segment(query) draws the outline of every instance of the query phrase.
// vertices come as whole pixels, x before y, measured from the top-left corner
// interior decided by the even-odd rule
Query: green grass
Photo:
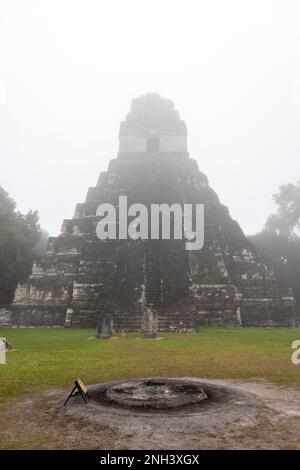
[[[213,378],[258,379],[262,378],[281,384],[300,385],[300,365],[296,366],[291,363],[291,342],[300,338],[300,329],[260,329],[248,328],[242,329],[204,328],[197,334],[160,333],[165,339],[158,341],[141,340],[136,333],[114,341],[106,340],[87,340],[95,334],[95,330],[49,329],[1,329],[0,336],[6,337],[16,351],[7,354],[7,365],[0,365],[0,400],[4,400],[37,390],[53,387],[70,389],[75,378],[79,377],[87,384],[116,379],[163,375],[170,376],[188,376]]]

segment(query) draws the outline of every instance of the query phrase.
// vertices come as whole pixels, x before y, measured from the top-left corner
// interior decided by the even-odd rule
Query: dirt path
[[[252,382],[212,380],[208,382],[231,387],[247,395],[247,401],[238,400],[214,413],[204,411],[200,413],[171,415],[162,413],[151,415],[108,410],[93,404],[85,405],[78,401],[65,408],[61,407],[67,391],[55,390],[19,398],[1,407],[0,449],[121,449],[288,449],[300,449],[300,388],[295,388],[278,386],[265,382]]]

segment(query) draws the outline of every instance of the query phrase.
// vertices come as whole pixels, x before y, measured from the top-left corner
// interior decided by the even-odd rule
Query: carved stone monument
[[[141,337],[145,339],[155,339],[157,334],[158,324],[158,312],[153,310],[149,307],[147,307],[144,311],[142,318],[141,331]]]
[[[97,338],[102,339],[109,339],[112,337],[113,329],[113,320],[111,316],[107,315],[102,315],[99,317],[98,324],[98,331]]]

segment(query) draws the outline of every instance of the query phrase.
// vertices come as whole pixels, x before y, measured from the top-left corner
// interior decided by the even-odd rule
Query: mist
[[[258,232],[273,209],[272,195],[282,184],[299,181],[300,170],[300,136],[299,129],[300,107],[300,39],[299,20],[300,6],[298,1],[176,1],[112,0],[108,1],[2,1],[0,5],[0,160],[1,184],[17,202],[19,211],[38,209],[42,226],[52,235],[58,234],[63,219],[72,217],[76,203],[84,201],[88,187],[96,184],[100,172],[106,170],[109,160],[117,156],[119,124],[129,111],[131,100],[144,93],[156,92],[172,100],[188,127],[188,145],[190,156],[197,160],[200,170],[208,176],[211,185],[247,234]]]

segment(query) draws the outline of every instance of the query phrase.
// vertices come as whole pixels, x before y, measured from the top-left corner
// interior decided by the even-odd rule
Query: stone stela
[[[98,331],[97,338],[102,339],[109,339],[112,337],[113,331],[113,318],[110,316],[100,316],[99,320],[98,321]]]

